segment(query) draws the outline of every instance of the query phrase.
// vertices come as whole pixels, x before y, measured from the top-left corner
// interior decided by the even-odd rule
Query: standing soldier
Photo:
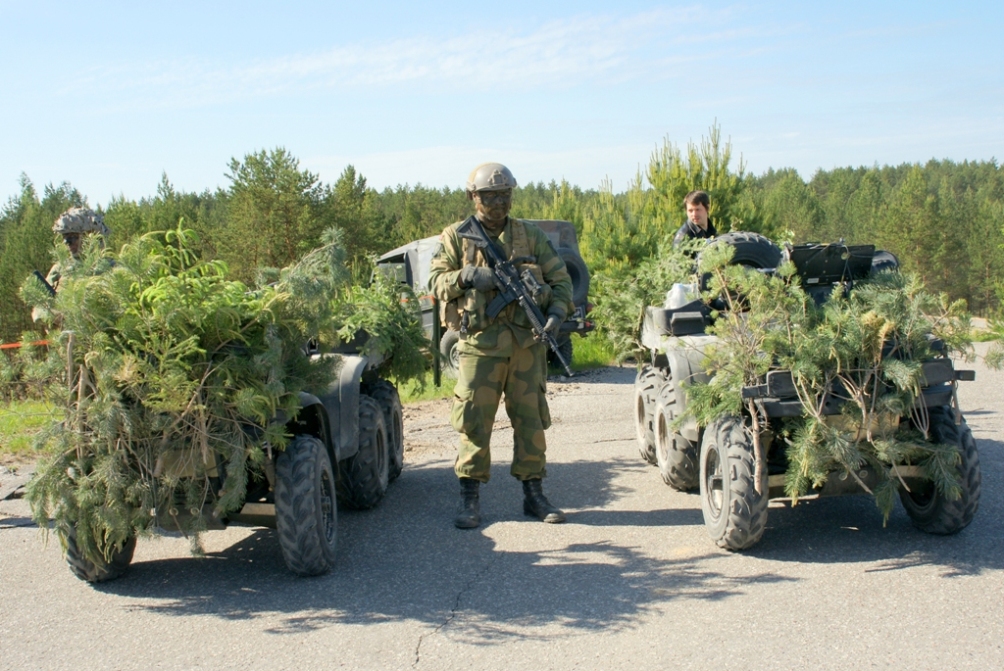
[[[446,324],[461,333],[458,346],[459,364],[451,424],[460,434],[460,446],[454,469],[461,485],[462,509],[455,519],[457,528],[474,528],[480,524],[479,486],[490,478],[490,439],[497,408],[503,394],[514,434],[514,452],[510,473],[524,485],[524,513],[550,523],[565,522],[565,513],[550,504],[542,490],[542,479],[545,475],[545,432],[551,422],[545,394],[546,364],[545,346],[534,337],[529,319],[517,302],[509,303],[493,320],[486,315],[486,308],[497,295],[493,274],[484,255],[471,240],[459,236],[461,221],[446,228],[441,236],[442,247],[431,262],[430,286],[443,305]],[[542,288],[536,301],[547,317],[545,330],[555,333],[567,316],[572,296],[572,282],[564,264],[543,232],[534,224],[509,217],[515,180],[511,172],[499,163],[485,163],[472,170],[466,185],[467,198],[475,203],[477,221],[520,271],[529,270]]]
[[[64,242],[67,246],[74,260],[79,259],[83,243],[83,236],[95,233],[102,236],[107,236],[110,232],[101,215],[88,208],[74,207],[69,209],[59,216],[53,226],[53,232],[62,236]],[[63,269],[58,261],[51,267],[45,279],[53,289],[57,290]],[[32,319],[37,322],[48,316],[48,312],[45,308],[36,306],[32,311]]]

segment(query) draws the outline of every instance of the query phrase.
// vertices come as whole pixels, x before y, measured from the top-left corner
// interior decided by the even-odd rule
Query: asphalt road
[[[609,369],[569,384],[553,383],[547,494],[570,514],[567,525],[545,525],[522,516],[519,484],[507,475],[512,433],[500,420],[495,438],[497,464],[483,494],[484,526],[464,532],[451,527],[458,489],[451,469],[454,438],[443,416],[410,410],[406,419],[410,449],[405,470],[377,510],[340,514],[339,566],[323,578],[299,579],[286,572],[273,530],[237,527],[205,535],[206,557],[194,559],[184,538],[141,540],[129,575],[98,587],[80,582],[68,572],[54,539],[44,546],[37,529],[29,527],[24,500],[0,502],[0,669],[617,669],[696,668],[733,669],[1004,669],[1004,406],[1003,375],[975,365],[978,381],[963,384],[959,397],[979,445],[983,479],[981,507],[972,525],[956,536],[938,537],[916,532],[899,506],[886,526],[870,498],[848,497],[770,506],[768,529],[759,545],[739,555],[716,549],[705,533],[698,496],[673,491],[637,456],[632,416],[633,369]]]

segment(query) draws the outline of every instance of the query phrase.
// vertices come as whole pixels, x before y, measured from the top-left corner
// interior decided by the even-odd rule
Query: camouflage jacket
[[[487,266],[484,255],[469,241],[460,238],[455,230],[464,222],[458,222],[446,228],[440,236],[441,247],[431,262],[430,288],[445,308],[444,312],[467,319],[467,330],[461,335],[460,351],[508,357],[514,345],[525,348],[535,343],[529,320],[523,310],[515,301],[503,309],[494,320],[489,320],[484,310],[496,295],[496,291],[484,292],[459,287],[460,270],[466,265]],[[510,259],[528,255],[536,261],[516,264],[520,270],[529,269],[540,283],[550,289],[542,295],[539,306],[543,312],[555,314],[563,320],[571,309],[572,283],[564,263],[552,246],[546,234],[535,225],[510,217],[496,240]],[[457,328],[448,316],[446,320],[450,328]]]

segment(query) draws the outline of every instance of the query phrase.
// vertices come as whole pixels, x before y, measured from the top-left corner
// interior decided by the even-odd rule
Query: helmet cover
[[[101,215],[88,208],[78,207],[72,207],[58,217],[52,229],[54,233],[63,234],[76,233],[80,234],[89,233],[97,233],[101,235],[108,235],[110,231],[105,224]]]

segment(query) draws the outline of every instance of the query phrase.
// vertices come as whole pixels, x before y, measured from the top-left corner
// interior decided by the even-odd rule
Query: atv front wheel
[[[739,417],[725,417],[710,424],[704,432],[700,458],[700,492],[703,515],[708,533],[718,546],[733,551],[750,547],[761,538],[766,525],[768,502],[768,485],[765,467],[759,494],[755,486],[755,459],[752,436]]]
[[[286,564],[290,571],[301,576],[311,576],[326,573],[334,564],[337,545],[337,514],[335,474],[325,445],[313,435],[297,435],[276,458],[275,508],[276,524],[280,546]]]
[[[65,557],[70,570],[76,577],[87,582],[96,583],[113,580],[122,576],[127,570],[133,557],[136,545],[136,536],[130,536],[122,546],[112,553],[110,561],[103,561],[96,563],[86,556],[78,544],[75,526],[71,524],[63,529],[61,533],[66,544],[66,553]]]
[[[978,510],[981,490],[981,470],[976,444],[970,429],[963,419],[961,425],[955,425],[955,411],[949,407],[938,407],[929,409],[931,442],[955,446],[960,458],[957,469],[961,492],[959,497],[953,500],[939,490],[929,481],[920,486],[913,486],[912,491],[900,490],[901,502],[916,528],[928,533],[943,535],[954,534],[969,525]]]

